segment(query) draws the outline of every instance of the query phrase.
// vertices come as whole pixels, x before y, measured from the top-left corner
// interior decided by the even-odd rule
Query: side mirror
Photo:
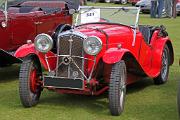
[[[73,15],[76,11],[75,9],[70,9],[69,12],[69,14]]]

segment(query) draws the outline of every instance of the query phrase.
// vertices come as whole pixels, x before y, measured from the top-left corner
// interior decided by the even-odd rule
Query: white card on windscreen
[[[90,10],[83,10],[81,16],[81,24],[89,23],[96,22],[100,22],[100,9],[94,9]]]

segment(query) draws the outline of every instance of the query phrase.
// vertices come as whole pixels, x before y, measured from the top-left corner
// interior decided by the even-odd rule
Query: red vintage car
[[[37,35],[33,43],[29,43],[22,46],[16,51],[15,56],[19,58],[24,58],[21,66],[19,78],[19,93],[22,104],[25,107],[30,107],[36,105],[38,102],[43,88],[55,91],[62,94],[71,94],[92,95],[96,96],[108,91],[109,95],[109,108],[112,115],[119,115],[123,112],[126,93],[126,86],[135,82],[145,77],[151,77],[157,85],[166,83],[168,79],[169,66],[173,64],[174,58],[173,47],[164,26],[157,26],[139,25],[138,22],[140,9],[135,7],[81,7],[77,15],[76,23],[71,29],[63,29],[61,33],[59,31],[56,39],[44,33]]]
[[[34,40],[35,36],[41,33],[45,33],[51,35],[55,32],[53,31],[59,31],[61,26],[64,24],[72,24],[72,16],[73,15],[69,14],[69,9],[73,8],[78,8],[79,5],[74,3],[70,0],[58,0],[60,1],[54,0],[36,0],[32,1],[26,0],[2,0],[0,3],[0,42],[1,40],[0,49],[0,66],[5,66],[8,64],[17,63],[15,62],[20,62],[21,60],[14,57],[13,54],[16,49],[27,42],[27,40]]]

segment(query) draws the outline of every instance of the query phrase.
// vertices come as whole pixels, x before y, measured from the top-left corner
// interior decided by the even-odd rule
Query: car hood
[[[121,39],[123,41],[129,40],[133,40],[133,32],[132,28],[128,27],[128,26],[113,24],[90,24],[88,25],[84,25],[80,26],[75,29],[76,30],[86,35],[87,36],[96,36],[102,39],[104,44],[104,40],[108,38],[110,43],[114,43],[114,41],[112,40],[118,39],[121,43]]]

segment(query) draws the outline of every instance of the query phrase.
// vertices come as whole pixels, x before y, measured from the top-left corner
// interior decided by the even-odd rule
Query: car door
[[[146,71],[150,71],[152,66],[152,48],[150,44],[146,42],[141,32],[138,32],[137,34],[137,38],[138,36],[140,40],[141,38],[141,45],[140,50],[139,54],[140,52],[139,59],[139,60],[141,64]]]
[[[27,40],[34,40],[34,38],[36,35],[36,26],[35,22],[37,21],[36,18],[36,13],[31,12],[29,13],[15,13],[11,14],[11,23],[10,28],[12,32],[12,36],[11,43],[15,46],[13,47],[17,47],[25,43],[26,43]]]
[[[11,32],[9,28],[10,25],[9,20],[8,18],[7,25],[8,26],[4,26],[5,24],[5,16],[3,12],[3,11],[0,10],[0,40],[1,44],[0,45],[0,49],[6,50],[10,50],[12,47],[10,43],[11,37]]]
[[[39,15],[38,17],[38,21],[36,23],[37,27],[37,31],[38,35],[40,33],[45,33],[51,35],[52,35],[52,34],[57,26],[60,24],[64,24],[65,22],[64,14],[61,12],[59,13],[46,13],[42,15]]]

